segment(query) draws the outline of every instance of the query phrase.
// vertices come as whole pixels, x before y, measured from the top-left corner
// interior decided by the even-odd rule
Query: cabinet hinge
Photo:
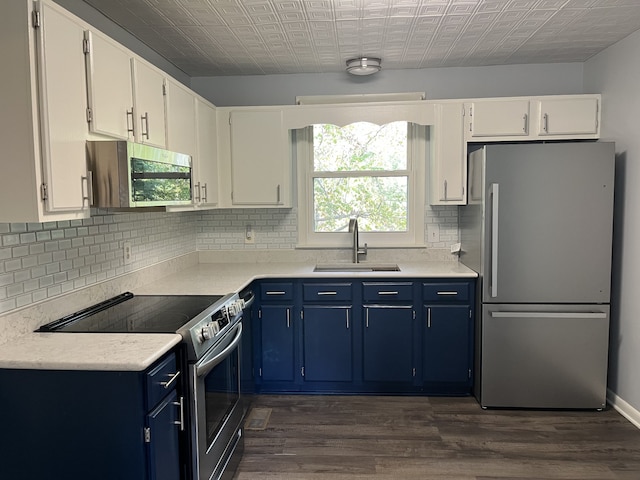
[[[91,123],[92,119],[92,112],[91,108],[87,108],[86,111],[86,119],[88,123]]]
[[[32,12],[32,27],[35,28],[40,28],[41,26],[41,16],[39,11],[35,10],[33,11]]]
[[[473,114],[472,111],[473,107],[469,107],[469,115],[470,117],[474,115]]]
[[[302,321],[304,318],[304,313],[302,309],[300,312],[300,317]]]
[[[471,369],[469,369],[468,372],[468,377],[470,380],[471,376]]]
[[[229,116],[228,120],[230,127],[232,123],[231,122],[231,114],[229,114]]]
[[[90,42],[88,38],[84,38],[83,41],[83,53],[85,54],[89,54],[91,49],[90,46]]]
[[[305,375],[305,371],[304,367],[305,366],[301,367],[301,376],[304,377]]]
[[[48,188],[46,183],[42,183],[41,186],[41,199],[44,201],[48,200]]]
[[[260,308],[258,311],[258,318],[261,319],[262,317],[262,312]]]
[[[417,311],[413,310],[413,320],[417,319],[416,318],[416,312]]]
[[[163,79],[162,91],[162,95],[165,96],[167,95],[167,90],[166,83]]]
[[[415,377],[416,375],[416,370],[415,366],[412,370],[412,376]]]
[[[150,443],[151,441],[151,434],[150,427],[145,427],[144,430],[144,442],[146,443]]]
[[[472,311],[473,310],[469,309],[469,317],[471,320],[472,316]]]

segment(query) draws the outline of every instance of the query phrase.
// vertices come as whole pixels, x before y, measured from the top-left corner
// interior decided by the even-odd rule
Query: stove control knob
[[[208,326],[204,326],[200,331],[198,337],[199,342],[202,343],[212,338],[213,336],[213,330]]]

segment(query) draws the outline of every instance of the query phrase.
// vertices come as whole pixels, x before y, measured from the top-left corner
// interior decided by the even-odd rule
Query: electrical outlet
[[[255,242],[255,233],[252,226],[250,224],[246,226],[245,233],[245,244],[254,244]]]
[[[428,224],[427,227],[427,242],[432,243],[441,241],[440,240],[439,229],[439,225],[435,224]]]
[[[132,251],[131,242],[127,241],[126,240],[123,244],[123,262],[126,266],[132,262]]]

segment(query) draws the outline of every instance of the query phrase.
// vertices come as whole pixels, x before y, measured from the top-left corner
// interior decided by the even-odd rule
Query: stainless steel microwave
[[[92,206],[100,208],[116,208],[159,207],[177,205],[188,205],[192,203],[193,194],[192,175],[192,160],[190,156],[147,145],[124,141],[87,141],[88,168],[92,177]]]

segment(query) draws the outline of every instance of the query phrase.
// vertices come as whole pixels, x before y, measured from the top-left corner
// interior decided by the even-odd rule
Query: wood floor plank
[[[436,480],[445,479],[468,480],[531,480],[536,479],[579,480],[640,480],[640,431],[613,410],[599,412],[571,411],[482,410],[474,398],[292,395],[264,395],[251,398],[253,406],[273,408],[266,430],[245,432],[245,452],[236,480],[319,480]]]

